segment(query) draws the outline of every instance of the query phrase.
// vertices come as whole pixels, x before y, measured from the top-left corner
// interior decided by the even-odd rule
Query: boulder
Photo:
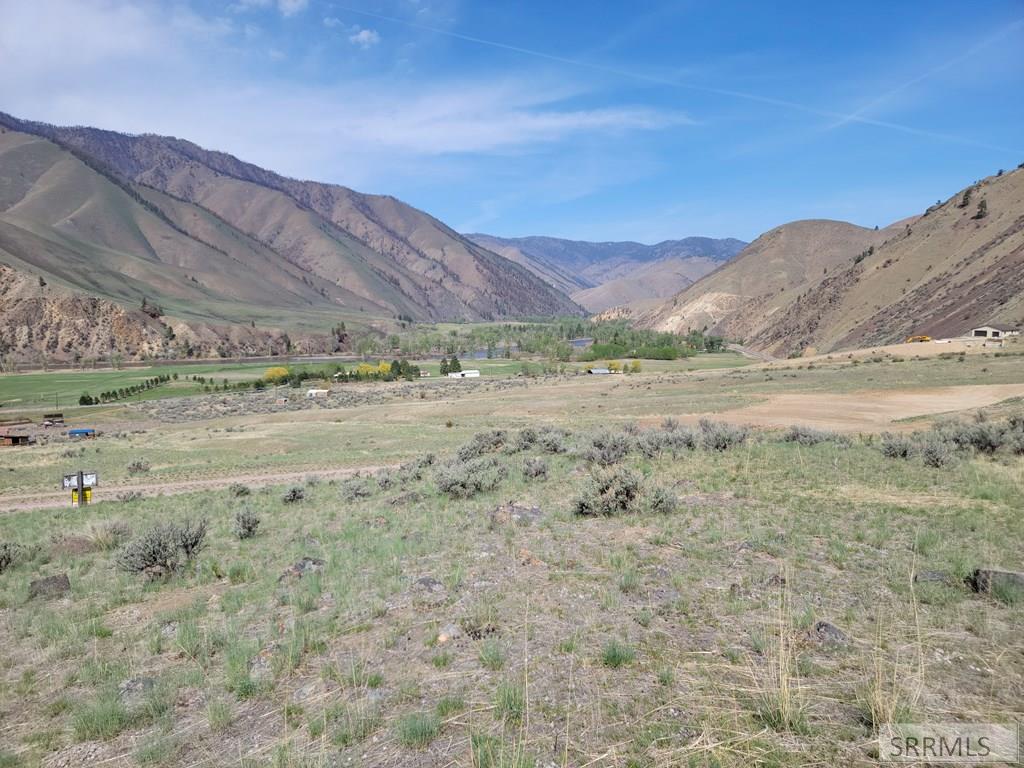
[[[845,633],[837,627],[826,621],[818,621],[810,631],[811,639],[824,646],[833,647],[845,646],[849,643],[849,639]]]
[[[308,574],[320,572],[324,570],[326,564],[324,560],[317,558],[305,557],[288,567],[281,575],[278,581],[299,579]]]
[[[47,598],[63,596],[69,592],[71,587],[68,575],[65,573],[42,578],[31,581],[29,587],[29,598]]]
[[[989,593],[1003,590],[1024,592],[1024,572],[993,568],[983,568],[975,570],[967,580],[968,585],[976,592],[983,593]]]

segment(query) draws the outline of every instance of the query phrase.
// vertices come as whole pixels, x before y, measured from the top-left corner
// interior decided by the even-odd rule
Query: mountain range
[[[980,324],[1024,325],[1024,168],[987,177],[930,207],[921,215],[875,230],[835,221],[800,221],[780,226],[762,235],[729,262],[661,304],[645,311],[610,310],[605,317],[630,317],[641,327],[677,332],[702,328],[778,356],[822,352],[903,341],[910,336],[955,337]]]
[[[648,245],[635,242],[587,242],[539,236],[515,238],[503,238],[482,234],[468,234],[470,240],[527,268],[591,312],[598,312],[619,305],[643,306],[671,296],[694,282],[740,252],[747,243],[733,238],[719,239],[691,237]]]

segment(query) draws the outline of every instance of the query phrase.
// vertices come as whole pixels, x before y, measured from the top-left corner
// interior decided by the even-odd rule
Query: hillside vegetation
[[[783,355],[814,349],[820,352],[901,341],[909,335],[957,336],[977,325],[995,322],[1018,324],[1024,321],[1024,171],[1019,169],[982,180],[928,209],[922,216],[874,231],[839,222],[797,222],[774,229],[747,247],[737,258],[660,306],[637,317],[640,326],[676,332],[705,327],[718,334],[745,341],[749,346]]]

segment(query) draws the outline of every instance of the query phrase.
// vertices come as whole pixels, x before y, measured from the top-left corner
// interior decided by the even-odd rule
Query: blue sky
[[[809,217],[838,218],[873,227],[910,215],[981,177],[1024,161],[1024,2],[1007,0],[987,2],[666,2],[634,3],[469,2],[462,0],[41,0],[0,0],[0,108],[26,118],[180,136],[284,173],[398,196],[459,229],[505,235],[544,234],[582,239],[655,241],[691,235],[754,237],[779,223]]]

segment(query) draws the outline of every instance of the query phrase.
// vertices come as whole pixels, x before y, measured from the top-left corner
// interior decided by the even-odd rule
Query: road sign
[[[79,486],[79,474],[81,474],[83,488],[92,488],[98,486],[98,473],[94,471],[68,474],[63,476],[63,489],[77,489]]]

